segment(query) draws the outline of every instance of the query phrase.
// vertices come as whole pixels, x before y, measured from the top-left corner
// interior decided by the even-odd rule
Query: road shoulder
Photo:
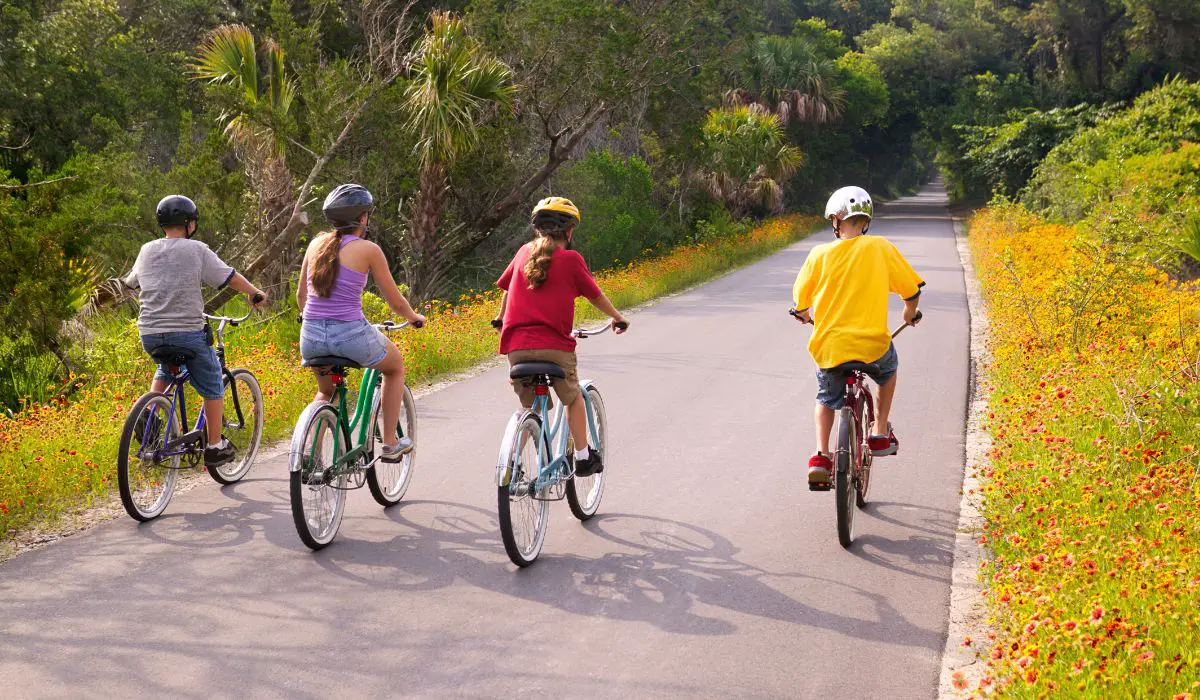
[[[986,342],[988,320],[979,282],[976,276],[967,240],[965,221],[956,217],[954,221],[956,241],[966,283],[970,321],[970,375],[964,461],[965,468],[959,519],[954,542],[952,576],[946,645],[943,651],[938,698],[959,698],[966,690],[979,687],[979,682],[986,674],[987,663],[980,656],[979,649],[987,646],[987,608],[979,572],[986,551],[979,541],[983,520],[980,510],[982,503],[981,472],[985,467],[991,440],[983,425],[987,410],[987,393],[981,374],[988,361]]]

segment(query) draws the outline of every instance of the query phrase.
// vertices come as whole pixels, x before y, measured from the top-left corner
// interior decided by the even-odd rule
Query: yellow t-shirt
[[[815,325],[808,347],[818,367],[828,369],[851,361],[874,362],[887,352],[891,342],[888,325],[888,293],[893,292],[908,300],[917,296],[924,283],[892,243],[878,236],[861,235],[817,246],[810,253],[797,277],[793,290],[793,300],[797,310],[810,309]]]

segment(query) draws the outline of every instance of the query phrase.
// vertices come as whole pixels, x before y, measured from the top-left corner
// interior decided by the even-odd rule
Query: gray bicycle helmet
[[[337,230],[353,228],[359,225],[358,218],[364,213],[370,211],[374,204],[373,195],[364,187],[357,184],[342,184],[333,189],[325,199],[322,210],[325,217]]]

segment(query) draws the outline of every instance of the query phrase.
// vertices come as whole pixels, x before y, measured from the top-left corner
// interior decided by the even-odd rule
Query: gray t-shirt
[[[224,287],[235,274],[235,270],[224,262],[203,242],[184,238],[159,238],[143,245],[131,271],[124,280],[129,287],[139,289],[140,312],[138,325],[141,335],[203,330],[204,299],[201,284],[216,288]]]

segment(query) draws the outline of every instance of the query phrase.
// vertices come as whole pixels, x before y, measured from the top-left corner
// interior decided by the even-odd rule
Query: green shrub
[[[1123,162],[1136,156],[1159,153],[1176,148],[1184,141],[1200,141],[1200,84],[1174,79],[1140,96],[1130,108],[1099,122],[1093,127],[1079,132],[1054,148],[1036,170],[1022,198],[1031,208],[1049,217],[1064,221],[1076,221],[1086,216],[1096,204],[1110,199],[1119,180]]]
[[[566,169],[557,180],[557,188],[562,195],[571,198],[581,210],[581,220],[574,243],[593,268],[598,269],[631,261],[646,250],[673,240],[674,232],[653,200],[653,182],[649,166],[639,157],[620,158],[606,151],[593,151]]]

